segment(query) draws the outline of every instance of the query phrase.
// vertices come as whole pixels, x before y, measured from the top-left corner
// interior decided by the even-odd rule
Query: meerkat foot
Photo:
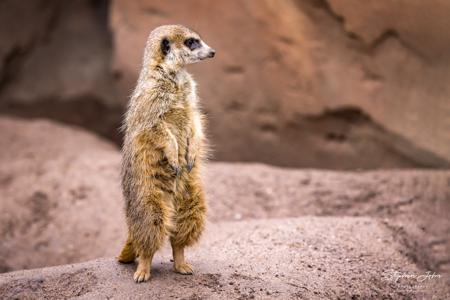
[[[182,263],[178,265],[174,265],[174,269],[177,273],[185,275],[192,275],[194,271],[192,265],[191,265],[187,263]]]
[[[184,255],[184,247],[181,247],[172,245],[174,264],[174,271],[178,273],[186,275],[190,275],[193,274],[193,268],[190,264],[186,263]]]
[[[134,274],[134,276],[133,277],[135,282],[138,283],[147,281],[150,277],[150,271],[148,270],[140,270],[138,269]]]
[[[137,269],[133,277],[135,282],[138,283],[146,281],[150,278],[150,269],[151,259],[141,258],[140,257]]]

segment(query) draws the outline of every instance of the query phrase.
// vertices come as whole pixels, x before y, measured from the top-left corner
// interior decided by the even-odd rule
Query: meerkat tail
[[[133,263],[136,257],[136,254],[131,240],[128,238],[126,243],[123,248],[120,254],[117,258],[120,263]]]

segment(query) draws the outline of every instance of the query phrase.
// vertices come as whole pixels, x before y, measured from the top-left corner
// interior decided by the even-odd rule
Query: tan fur
[[[122,185],[126,204],[126,216],[129,234],[126,244],[118,258],[119,262],[128,263],[139,257],[139,263],[134,279],[138,282],[147,280],[150,276],[150,265],[154,254],[161,246],[166,236],[169,236],[173,250],[175,271],[185,274],[192,274],[192,267],[184,261],[184,248],[193,244],[198,240],[204,228],[206,209],[202,182],[200,176],[200,169],[206,154],[205,138],[203,132],[203,117],[198,107],[195,81],[185,70],[184,65],[204,58],[204,48],[195,52],[189,50],[183,43],[186,38],[193,37],[200,39],[196,33],[180,25],[160,26],[152,32],[147,41],[142,68],[136,88],[131,98],[124,122],[125,135],[123,149]],[[171,52],[166,57],[161,50],[161,42],[164,37],[171,41]],[[203,47],[213,50],[202,42]]]

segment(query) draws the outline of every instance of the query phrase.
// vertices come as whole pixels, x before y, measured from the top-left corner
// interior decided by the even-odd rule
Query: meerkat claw
[[[150,277],[150,272],[147,272],[143,270],[137,270],[134,274],[133,278],[136,283],[139,283],[147,281]]]
[[[179,177],[181,173],[181,167],[180,166],[176,166],[174,170],[177,178],[178,177]]]
[[[192,161],[188,161],[187,166],[188,173],[189,172],[191,172],[194,166],[195,162],[195,160],[190,160]]]
[[[178,177],[181,173],[181,167],[177,165],[173,165],[171,164],[170,166],[172,169],[176,177]]]

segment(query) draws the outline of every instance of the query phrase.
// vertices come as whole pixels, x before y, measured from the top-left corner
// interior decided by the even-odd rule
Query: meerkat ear
[[[169,53],[170,49],[170,43],[168,39],[167,38],[163,38],[161,42],[161,50],[164,56],[165,56]]]

